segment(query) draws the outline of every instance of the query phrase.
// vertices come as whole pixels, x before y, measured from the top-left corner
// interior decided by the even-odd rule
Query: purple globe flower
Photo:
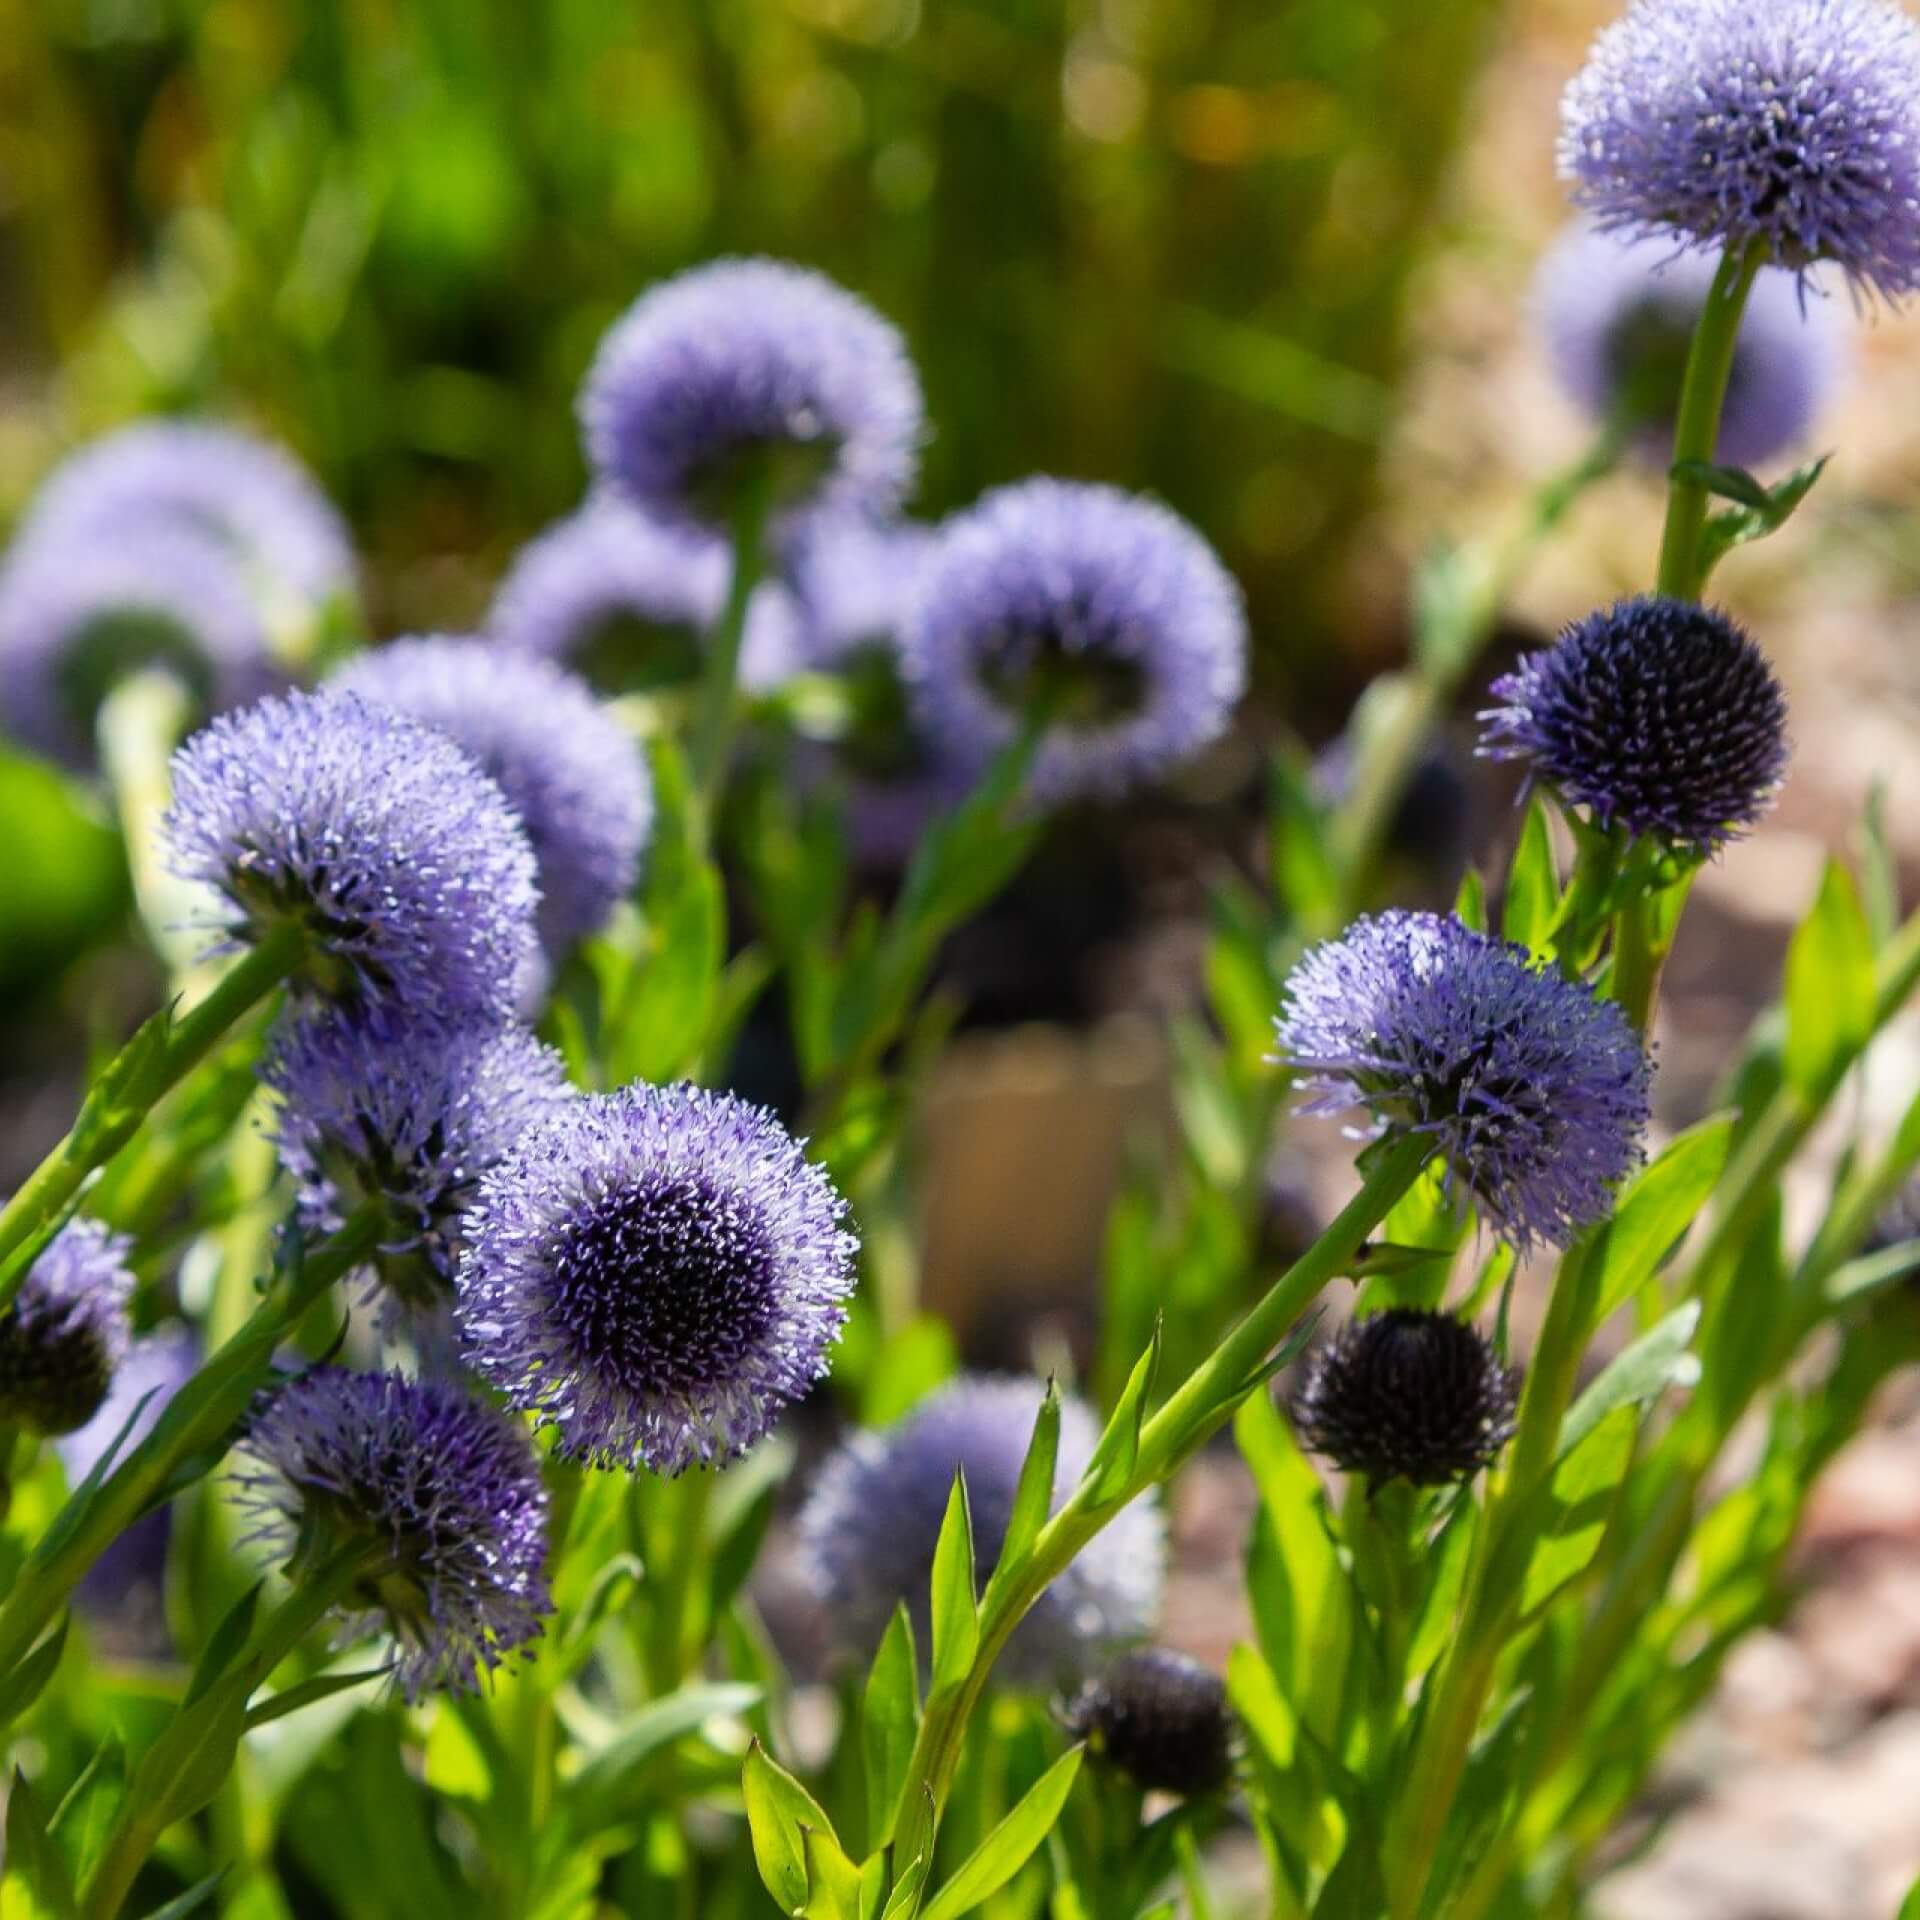
[[[1157,777],[1221,735],[1245,684],[1247,639],[1240,591],[1202,539],[1167,508],[1108,488],[1039,478],[995,491],[946,524],[923,576],[905,644],[905,669],[920,720],[957,759],[978,765],[1014,736],[1023,713],[1041,705],[1049,721],[1029,778],[1033,797],[1050,802],[1081,795],[1113,795]]]
[[[67,1435],[86,1425],[102,1407],[128,1345],[128,1303],[135,1283],[126,1263],[133,1243],[93,1220],[78,1216],[65,1225],[34,1262],[19,1293],[0,1316],[0,1422],[46,1435]]]
[[[163,824],[173,871],[219,897],[214,920],[230,945],[250,944],[274,924],[296,923],[308,937],[299,981],[331,997],[375,1001],[435,1016],[510,1015],[535,957],[535,856],[501,789],[446,735],[346,693],[294,693],[217,719],[173,756],[173,801]]]
[[[646,1466],[664,1475],[739,1455],[766,1431],[779,1410],[827,1372],[827,1352],[842,1326],[857,1242],[843,1228],[845,1202],[770,1113],[729,1096],[691,1087],[636,1086],[571,1102],[485,1178],[458,1278],[457,1320],[470,1364],[518,1406],[559,1429],[559,1451],[598,1466]]]
[[[1626,16],[1602,32],[1563,98],[1558,163],[1578,202],[1606,228],[1673,237],[1682,244],[1742,250],[1757,242],[1796,273],[1821,260],[1834,261],[1857,283],[1896,300],[1920,285],[1920,31],[1901,5],[1875,0],[1634,0]]]
[[[1638,1162],[1649,1113],[1649,1064],[1638,1036],[1620,1008],[1509,943],[1472,931],[1457,919],[1424,913],[1390,912],[1356,921],[1340,937],[1310,949],[1287,982],[1275,1056],[1302,1076],[1310,1113],[1366,1107],[1382,1132],[1424,1134],[1508,1240],[1524,1253],[1539,1239],[1561,1246],[1607,1214],[1613,1185]]]
[[[587,452],[596,473],[662,520],[726,529],[751,466],[770,461],[775,501],[788,512],[804,507],[883,515],[897,507],[913,484],[924,418],[919,384],[898,332],[863,302],[817,273],[771,259],[726,259],[677,276],[645,292],[604,338],[578,402]]]
[[[1670,241],[1651,237],[1630,239],[1577,222],[1549,249],[1535,278],[1534,301],[1556,374],[1567,393],[1599,423],[1628,407],[1646,423],[1637,442],[1645,457],[1663,468],[1670,462],[1674,419],[1692,333],[1718,265],[1718,249],[1676,254]],[[1782,268],[1765,268],[1754,282],[1735,347],[1714,458],[1724,464],[1751,467],[1767,463],[1804,441],[1835,383],[1842,359],[1840,323],[1835,303],[1807,290]]]
[[[234,555],[205,534],[185,525],[135,524],[110,530],[58,525],[16,544],[0,576],[0,718],[14,738],[71,768],[85,769],[94,763],[97,710],[119,679],[146,668],[172,672],[203,714],[256,699],[283,679],[271,656],[266,624]]]
[[[551,1605],[545,1574],[548,1498],[530,1440],[521,1424],[449,1383],[322,1367],[284,1386],[256,1418],[240,1449],[248,1464],[238,1477],[241,1501],[256,1522],[253,1534],[299,1581],[358,1543],[367,1551],[365,1571],[341,1608],[343,1644],[385,1627],[397,1640],[396,1683],[411,1701],[435,1689],[470,1691],[509,1654],[539,1636]]]
[[[1485,712],[1482,751],[1490,757],[1520,760],[1568,804],[1587,808],[1602,826],[1619,825],[1706,854],[1753,825],[1771,804],[1789,761],[1785,696],[1760,649],[1726,615],[1690,602],[1647,595],[1622,601],[1568,628],[1553,647],[1527,655],[1490,688],[1500,705]]]
[[[498,643],[565,663],[606,692],[623,692],[691,679],[698,671],[701,638],[718,622],[726,598],[730,564],[724,543],[684,527],[666,526],[605,491],[523,547],[497,594],[488,618],[489,636]],[[750,693],[765,693],[789,680],[802,664],[800,619],[792,595],[779,582],[758,586],[750,601],[738,672],[739,684]]]
[[[557,960],[581,937],[600,928],[635,888],[652,814],[651,787],[643,751],[632,733],[600,706],[583,681],[548,660],[499,648],[483,640],[436,637],[399,641],[351,660],[328,683],[448,734],[500,788],[520,818],[536,858],[541,899],[537,924],[548,955]]]
[[[279,1157],[293,1179],[300,1222],[315,1235],[333,1232],[366,1200],[379,1203],[384,1221],[381,1245],[369,1264],[370,1298],[378,1297],[387,1334],[416,1330],[451,1309],[454,1266],[480,1178],[526,1134],[573,1096],[560,1057],[522,1027],[475,1021],[449,1028],[433,1022],[406,1023],[397,1030],[321,1012],[288,1023],[277,1033],[262,1076],[280,1097],[274,1128]]]
[[[892,1428],[851,1436],[822,1468],[798,1519],[805,1578],[836,1648],[859,1660],[870,1658],[899,1603],[906,1602],[923,1664],[931,1649],[929,1584],[934,1554],[957,1468],[965,1473],[978,1581],[983,1590],[1004,1541],[1022,1465],[1045,1388],[1030,1377],[965,1375],[948,1382]],[[1164,1522],[1155,1502],[1142,1498],[1120,1512],[1037,1601],[1009,1641],[999,1670],[1014,1685],[1044,1687],[1082,1677],[1119,1647],[1150,1633],[1161,1603],[1165,1561]],[[1053,1505],[1061,1506],[1087,1466],[1099,1438],[1100,1422],[1083,1401],[1063,1395]]]

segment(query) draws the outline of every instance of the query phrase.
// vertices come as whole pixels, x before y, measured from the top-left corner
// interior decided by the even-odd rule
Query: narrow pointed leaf
[[[1057,1820],[1079,1770],[1084,1749],[1077,1745],[1059,1758],[994,1829],[924,1909],[924,1920],[958,1920],[995,1894],[1020,1871]]]
[[[743,1770],[743,1792],[753,1852],[764,1885],[786,1915],[800,1914],[807,1906],[809,1882],[803,1829],[810,1828],[834,1839],[833,1825],[803,1786],[769,1757],[757,1739],[750,1746]]]
[[[980,1642],[972,1528],[964,1473],[957,1470],[935,1552],[931,1578],[932,1686],[935,1693],[959,1681],[968,1672]]]

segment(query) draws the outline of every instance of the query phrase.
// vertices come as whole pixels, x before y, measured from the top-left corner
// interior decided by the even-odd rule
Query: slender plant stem
[[[1687,463],[1711,463],[1718,443],[1720,420],[1744,309],[1755,278],[1767,255],[1763,242],[1722,257],[1693,334],[1676,417],[1673,461],[1676,469]],[[1658,593],[1681,599],[1697,599],[1704,581],[1699,542],[1706,523],[1708,493],[1696,478],[1676,472],[1671,479],[1656,582]]]
[[[661,1490],[668,1496],[668,1537],[663,1543],[654,1532],[646,1562],[652,1570],[660,1545],[666,1549],[654,1592],[647,1646],[648,1681],[653,1692],[661,1697],[673,1691],[685,1676],[688,1650],[687,1616],[689,1599],[706,1544],[708,1517],[717,1476],[710,1468],[694,1467],[676,1481],[664,1483]]]
[[[148,937],[177,981],[189,971],[202,942],[190,926],[195,889],[167,869],[157,826],[171,798],[169,758],[193,718],[194,704],[175,674],[152,667],[121,680],[102,703],[96,725],[101,765],[118,814],[137,907]]]
[[[770,476],[756,473],[744,478],[731,525],[732,566],[728,595],[719,622],[707,639],[687,749],[699,820],[708,834],[717,811],[737,719],[737,682],[740,657],[752,597],[766,566],[765,550],[771,503]]]
[[[1665,953],[1655,931],[1656,902],[1643,892],[1621,905],[1614,919],[1612,996],[1641,1033],[1648,1031]]]
[[[928,1702],[906,1777],[917,1785],[904,1795],[894,1841],[897,1871],[929,1846],[962,1752],[968,1721],[1002,1648],[1024,1615],[1087,1543],[1134,1498],[1166,1478],[1229,1418],[1248,1392],[1263,1385],[1263,1368],[1276,1346],[1328,1282],[1348,1267],[1364,1242],[1411,1186],[1431,1156],[1431,1142],[1411,1135],[1393,1144],[1342,1213],[1143,1426],[1133,1470],[1120,1491],[1095,1505],[1084,1482],[1040,1531],[1026,1560],[1009,1578],[991,1580],[981,1609],[979,1647],[965,1679]]]
[[[298,927],[285,922],[271,929],[190,1012],[172,1023],[156,1059],[142,1077],[143,1106],[125,1115],[92,1116],[85,1107],[74,1126],[0,1211],[0,1265],[60,1215],[90,1173],[123,1147],[157,1102],[205,1058],[230,1029],[249,1010],[284,982],[299,962],[306,938]],[[22,1271],[0,1281],[0,1310],[10,1303],[26,1277]]]

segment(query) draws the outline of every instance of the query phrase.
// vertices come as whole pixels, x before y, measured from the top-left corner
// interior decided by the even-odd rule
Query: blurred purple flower
[[[44,1435],[67,1435],[87,1425],[105,1401],[129,1341],[128,1305],[135,1281],[127,1265],[132,1240],[79,1215],[62,1227],[32,1265],[18,1294],[0,1316],[0,1425],[16,1425]]]

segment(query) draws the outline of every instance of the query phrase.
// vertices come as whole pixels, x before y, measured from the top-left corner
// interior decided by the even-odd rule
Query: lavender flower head
[[[394,710],[450,736],[500,788],[520,819],[536,858],[541,896],[537,924],[548,956],[557,960],[581,937],[602,927],[618,904],[634,891],[651,821],[652,793],[644,755],[636,737],[597,702],[585,683],[548,660],[495,647],[483,640],[438,637],[403,640],[360,656],[330,678],[329,686]]]
[[[1781,265],[1798,273],[1821,259],[1836,262],[1855,283],[1896,300],[1920,285],[1920,28],[1893,0],[1634,0],[1625,16],[1602,32],[1562,99],[1559,167],[1576,200],[1606,228],[1668,237],[1681,245],[1742,250],[1758,242]]]
[[[1534,302],[1558,379],[1571,397],[1599,423],[1629,408],[1644,424],[1637,442],[1645,458],[1664,468],[1671,459],[1673,426],[1691,337],[1719,262],[1718,248],[1677,254],[1669,240],[1654,237],[1628,238],[1580,222],[1571,227],[1546,254],[1535,281]],[[1755,468],[1804,441],[1834,385],[1844,356],[1836,304],[1805,289],[1786,270],[1768,266],[1757,275],[1746,306],[1732,359],[1715,456],[1720,463]]]
[[[606,335],[578,402],[588,456],[596,472],[640,507],[664,520],[726,530],[756,466],[768,473],[776,506],[884,514],[900,505],[915,477],[924,410],[918,381],[897,331],[859,299],[817,273],[768,259],[725,259],[677,276],[644,293]]]
[[[534,964],[535,862],[519,820],[498,788],[448,736],[349,694],[325,692],[269,698],[238,714],[223,716],[186,742],[172,760],[173,801],[163,823],[172,868],[218,897],[213,921],[231,945],[250,945],[275,925],[292,922],[307,936],[297,979],[328,997],[366,1000],[451,1018],[512,1013],[521,982]]]
[[[917,713],[930,734],[961,760],[978,765],[1016,735],[1023,713],[1040,704],[1048,722],[1030,774],[1029,791],[1040,801],[1119,794],[1192,757],[1221,734],[1245,685],[1247,637],[1239,589],[1202,539],[1183,521],[1159,504],[1101,486],[1037,479],[997,490],[947,524],[923,576],[905,644],[905,669]]]
[[[118,680],[153,667],[171,673],[203,714],[255,699],[280,682],[262,615],[232,554],[192,527],[140,524],[108,531],[62,524],[17,543],[0,575],[0,720],[17,740],[74,769],[86,769],[95,759],[95,717]]]
[[[250,1539],[262,1542],[298,1581],[357,1544],[366,1549],[366,1569],[341,1606],[343,1644],[385,1627],[398,1642],[394,1674],[409,1701],[435,1690],[470,1691],[509,1654],[539,1636],[551,1604],[545,1574],[548,1498],[530,1440],[520,1423],[448,1383],[322,1367],[284,1386],[255,1420],[240,1449],[248,1464],[238,1477],[240,1499],[256,1523]]]
[[[522,1027],[475,1021],[448,1028],[432,1022],[404,1023],[397,1032],[320,1012],[289,1022],[277,1033],[262,1076],[280,1097],[274,1127],[278,1155],[293,1180],[300,1222],[313,1235],[337,1231],[364,1202],[376,1202],[383,1215],[382,1241],[368,1265],[388,1336],[430,1325],[452,1306],[453,1278],[466,1215],[482,1177],[513,1145],[573,1096],[560,1057]]]
[[[1395,911],[1356,920],[1343,935],[1311,949],[1291,974],[1277,1026],[1277,1058],[1301,1076],[1311,1113],[1366,1107],[1381,1133],[1425,1135],[1507,1239],[1522,1253],[1541,1240],[1560,1246],[1607,1213],[1613,1185],[1638,1163],[1649,1114],[1649,1064],[1639,1038],[1620,1008],[1509,943],[1474,931],[1453,917]]]
[[[592,1464],[677,1473],[694,1462],[721,1463],[748,1449],[769,1427],[780,1408],[824,1375],[852,1284],[853,1237],[843,1230],[844,1201],[770,1113],[727,1095],[686,1086],[636,1086],[571,1102],[485,1178],[458,1278],[457,1321],[470,1364],[518,1407],[559,1428],[559,1451]]]
[[[305,471],[279,446],[225,425],[156,420],[124,428],[87,446],[63,464],[39,494],[21,536],[35,541],[56,533],[63,544],[87,536],[104,552],[131,527],[184,530],[212,541],[227,550],[264,602],[292,601],[312,610],[354,591],[354,560],[345,525]]]
[[[104,1403],[129,1341],[128,1303],[135,1283],[126,1265],[132,1242],[93,1220],[78,1216],[63,1227],[36,1259],[16,1297],[0,1316],[0,1421],[46,1435],[64,1435],[85,1426]]]
[[[725,603],[731,564],[725,544],[690,528],[666,525],[604,490],[577,512],[549,528],[522,549],[496,595],[487,622],[494,641],[566,664],[606,693],[640,690],[696,676],[702,637],[716,625]],[[739,685],[751,694],[769,691],[792,677],[802,665],[800,617],[792,595],[782,584],[767,580],[751,595],[738,670]]]
[[[1716,610],[1656,595],[1618,601],[1568,628],[1553,647],[1527,655],[1490,688],[1500,705],[1484,712],[1483,754],[1520,761],[1571,805],[1586,807],[1602,827],[1617,824],[1705,855],[1753,825],[1769,807],[1789,762],[1785,697],[1764,655],[1731,619]]]
[[[957,1468],[965,1472],[979,1586],[983,1588],[1003,1545],[1019,1477],[1045,1388],[1031,1377],[964,1375],[945,1384],[891,1429],[854,1433],[823,1467],[798,1519],[804,1574],[837,1649],[863,1661],[872,1655],[899,1602],[906,1602],[923,1664],[931,1648],[929,1586],[934,1554]],[[1040,1597],[1010,1639],[999,1670],[1013,1685],[1043,1687],[1082,1677],[1119,1647],[1150,1633],[1161,1602],[1165,1562],[1164,1518],[1151,1498],[1124,1508]],[[1089,1462],[1099,1437],[1100,1421],[1082,1401],[1063,1395],[1052,1508],[1062,1505]]]

